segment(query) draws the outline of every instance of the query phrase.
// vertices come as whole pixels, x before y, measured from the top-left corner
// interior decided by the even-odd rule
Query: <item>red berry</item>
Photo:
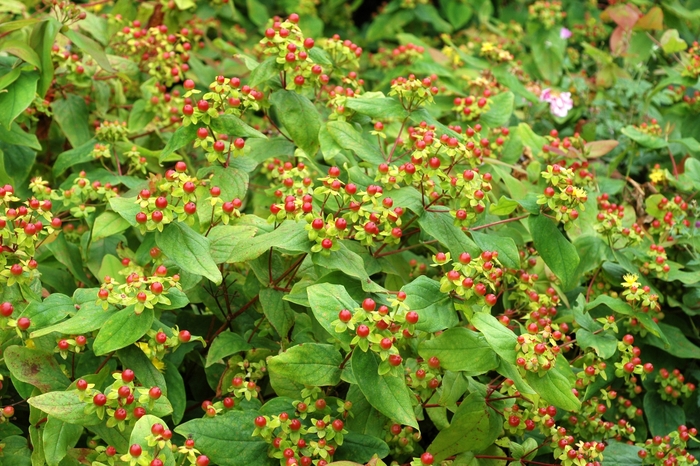
[[[376,307],[376,304],[374,300],[370,298],[366,298],[362,303],[362,307],[365,311],[370,312],[374,311]]]
[[[419,315],[417,312],[413,311],[409,311],[406,315],[406,321],[410,324],[415,324],[417,323],[419,319]]]
[[[256,427],[261,428],[265,427],[267,423],[266,419],[262,416],[257,416],[254,422]]]
[[[142,453],[142,447],[138,444],[134,444],[130,446],[129,452],[132,457],[139,457]]]
[[[179,341],[183,343],[186,343],[190,341],[191,337],[191,336],[190,332],[186,330],[183,330],[179,332],[178,337]]]
[[[149,391],[149,397],[154,400],[156,400],[160,398],[162,394],[161,388],[157,387],[152,387]]]
[[[25,317],[20,317],[17,321],[17,326],[20,330],[25,331],[30,327],[31,323],[29,318]]]
[[[366,338],[369,335],[370,331],[369,327],[363,324],[362,324],[357,327],[357,328],[356,332],[358,336],[362,338]]]
[[[422,454],[420,458],[423,465],[432,465],[434,461],[434,459],[433,455],[428,452],[426,452]]]

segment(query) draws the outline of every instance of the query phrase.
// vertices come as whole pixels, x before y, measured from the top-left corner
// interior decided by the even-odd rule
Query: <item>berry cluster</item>
[[[378,51],[370,56],[370,63],[381,68],[392,68],[403,65],[409,65],[422,58],[424,51],[424,47],[408,43],[409,44],[401,45],[393,49],[387,49],[381,46]]]
[[[534,23],[540,24],[546,29],[550,29],[559,24],[561,24],[566,17],[566,13],[562,8],[562,2],[557,0],[537,0],[528,7],[529,20]]]
[[[547,182],[548,186],[545,188],[544,193],[538,196],[537,203],[545,206],[554,213],[556,220],[563,223],[565,229],[569,229],[573,225],[572,222],[578,218],[580,210],[586,210],[584,205],[588,198],[587,191],[583,188],[575,185],[574,180],[575,176],[574,171],[556,164],[547,166],[547,170],[541,173],[542,178]]]
[[[667,466],[686,465],[691,466],[697,464],[695,456],[690,453],[687,448],[687,443],[692,440],[697,443],[697,431],[694,427],[689,429],[684,425],[680,425],[678,429],[663,437],[659,436],[655,436],[651,439],[649,439],[642,445],[643,449],[638,452],[638,456],[643,460],[643,465],[660,465]]]
[[[683,55],[681,75],[694,79],[697,79],[700,74],[700,45],[696,40],[692,45]]]
[[[391,89],[388,95],[397,97],[403,107],[410,112],[415,110],[429,103],[433,103],[433,97],[438,94],[439,90],[434,84],[437,80],[437,76],[427,77],[421,80],[412,74],[407,77],[409,78],[399,77],[391,80]]]
[[[392,450],[394,455],[411,455],[419,446],[418,442],[421,440],[421,433],[415,430],[410,426],[401,426],[400,424],[390,423],[385,429],[385,434],[384,441],[389,445]]]
[[[658,373],[655,379],[656,383],[660,384],[658,391],[662,399],[677,404],[678,400],[681,396],[686,398],[690,397],[695,390],[695,385],[691,383],[685,383],[685,377],[677,368],[670,372],[666,368],[661,368]]]
[[[255,111],[260,110],[264,94],[260,91],[247,85],[242,85],[238,77],[226,78],[220,75],[209,86],[209,91],[202,94],[195,104],[193,98],[202,92],[195,88],[195,82],[188,79],[182,84],[186,91],[184,98],[184,104],[182,108],[184,126],[201,122],[209,125],[212,119],[218,118],[219,114],[231,114],[239,117],[247,110]],[[223,152],[225,147],[213,147],[216,152]]]
[[[454,98],[452,111],[456,113],[457,117],[464,121],[471,121],[478,120],[481,115],[490,109],[490,98],[492,94],[491,89],[484,89],[481,96],[470,96],[463,98]]]
[[[287,89],[293,90],[311,86],[317,88],[324,70],[321,66],[315,63],[308,53],[316,45],[313,38],[305,38],[298,24],[300,18],[298,14],[292,13],[285,21],[278,17],[273,18],[272,27],[266,29],[265,36],[260,42],[264,54],[271,57],[275,57],[275,62],[282,76],[282,85]]]
[[[484,312],[490,312],[490,308],[496,304],[498,298],[494,292],[500,287],[503,274],[497,251],[485,251],[474,259],[468,252],[462,253],[452,264],[452,268],[443,275],[440,281],[442,293],[453,293],[465,300],[458,305],[466,309],[474,305],[481,306]],[[439,252],[433,256],[434,266],[446,266],[451,262],[450,253]]]
[[[599,212],[596,217],[598,222],[594,226],[597,232],[608,238],[611,245],[621,242],[627,245],[632,245],[637,244],[642,240],[643,230],[636,222],[628,227],[629,223],[623,222],[625,215],[625,209],[623,205],[609,202],[609,196],[606,192],[596,197]]]
[[[328,53],[334,64],[337,67],[345,69],[358,69],[360,65],[359,60],[362,54],[363,49],[347,39],[343,40],[336,34],[332,36],[332,37],[321,42],[321,47]]]
[[[382,375],[401,365],[403,358],[399,353],[398,346],[403,338],[410,338],[415,331],[415,326],[419,320],[419,314],[409,309],[405,303],[406,295],[403,291],[399,291],[395,299],[390,302],[390,307],[386,305],[378,305],[372,298],[367,298],[363,301],[361,306],[353,310],[343,309],[339,311],[337,320],[331,322],[336,332],[341,333],[352,330],[355,334],[350,344],[358,347],[364,352],[371,350],[379,355],[382,361],[379,366],[379,373]]]
[[[179,32],[170,32],[167,26],[162,25],[145,29],[139,20],[135,20],[129,25],[124,25],[116,34],[111,46],[121,55],[140,57],[140,66],[142,70],[155,78],[157,82],[161,83],[168,87],[182,80],[185,72],[189,71],[189,61],[192,42],[195,38],[194,32],[184,27]]]

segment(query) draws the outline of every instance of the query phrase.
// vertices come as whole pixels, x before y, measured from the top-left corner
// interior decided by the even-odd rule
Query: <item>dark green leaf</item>
[[[282,377],[287,378],[297,383],[309,386],[332,386],[337,384],[340,380],[341,371],[339,367],[342,362],[343,358],[339,351],[331,345],[312,343],[304,343],[290,348],[286,351],[268,360],[268,367],[270,371]]]
[[[207,238],[196,232],[192,228],[178,221],[167,226],[162,233],[156,236],[156,243],[163,253],[184,271],[203,276],[218,284],[222,279],[221,272],[212,258],[209,249],[209,242]]]
[[[378,372],[379,366],[379,356],[370,350],[366,353],[357,348],[353,353],[351,360],[353,373],[360,389],[370,404],[380,412],[396,422],[418,428],[418,426],[411,402],[411,396],[402,373],[401,377],[388,373],[380,376]]]
[[[64,375],[52,353],[45,352],[41,350],[17,346],[11,346],[6,348],[3,354],[6,365],[13,377],[19,381],[33,385],[41,391],[46,392],[53,390],[63,390],[70,384],[70,380]]]
[[[652,334],[648,334],[645,338],[645,342],[651,345],[661,349],[676,357],[686,359],[700,359],[700,348],[691,342],[683,333],[679,327],[659,322],[658,327],[667,342]]]
[[[217,336],[212,343],[207,354],[207,357],[205,367],[208,367],[222,360],[227,357],[240,352],[249,350],[251,346],[241,335],[227,331],[225,331]]]
[[[30,37],[29,44],[37,54],[41,62],[41,73],[37,85],[37,92],[42,99],[51,85],[54,75],[54,65],[52,61],[52,48],[57,34],[62,25],[54,17],[36,24],[33,28]]]
[[[54,325],[32,331],[31,338],[37,338],[50,333],[55,332],[66,335],[87,333],[98,329],[108,320],[112,313],[104,310],[98,305],[93,302],[88,302],[81,305],[79,312],[69,319]],[[95,293],[95,301],[96,299],[96,291]]]
[[[514,94],[511,92],[502,92],[491,98],[490,109],[480,117],[479,121],[493,128],[507,125],[514,110]]]
[[[407,117],[408,113],[397,99],[393,97],[386,97],[381,93],[367,93],[357,97],[346,100],[346,107],[373,118],[380,119],[385,119],[389,118],[402,119]]]
[[[268,58],[262,62],[251,71],[248,84],[252,87],[256,87],[277,76],[278,72],[276,61],[277,56],[273,56]]]
[[[642,146],[647,148],[654,149],[659,149],[667,146],[667,142],[663,139],[657,136],[652,135],[642,132],[636,128],[632,126],[627,126],[622,129],[621,132],[628,137]]]
[[[270,466],[279,464],[279,461],[268,457],[268,443],[260,437],[253,437],[254,421],[258,414],[254,411],[232,411],[225,414],[212,418],[194,419],[175,428],[176,432],[185,437],[192,435],[198,450],[209,457],[212,462],[220,466]]]
[[[129,228],[131,226],[129,222],[117,213],[110,211],[105,211],[95,219],[92,230],[92,242],[97,241],[104,238],[118,234]]]
[[[0,140],[9,144],[27,147],[37,150],[41,150],[41,145],[34,134],[24,132],[20,126],[16,123],[13,123],[9,131],[2,125],[0,125]]]
[[[330,465],[337,465],[336,461],[349,460],[358,461],[362,463],[368,462],[375,455],[380,458],[386,457],[390,452],[389,447],[384,441],[374,436],[360,434],[352,432],[349,432],[343,436],[343,444],[337,448],[336,453],[333,458],[334,462]]]
[[[85,409],[86,403],[82,401],[77,390],[71,390],[69,391],[54,391],[37,396],[32,397],[27,401],[31,406],[40,410],[46,413],[57,420],[70,424],[89,426],[95,425],[101,422],[95,413],[89,415],[85,414]]]
[[[164,396],[168,395],[167,388],[163,374],[157,369],[141,349],[133,345],[122,348],[117,352],[117,356],[122,363],[123,367],[127,367],[134,371],[137,380],[145,387],[152,387],[156,386],[160,388]]]
[[[11,85],[6,88],[6,92],[0,92],[0,108],[3,110],[0,113],[0,125],[4,126],[7,130],[11,129],[12,122],[33,102],[36,93],[37,83],[40,75],[36,72],[23,72]]]
[[[69,94],[63,99],[54,101],[51,106],[54,115],[54,119],[61,128],[72,146],[76,148],[82,146],[91,140],[92,136],[88,119],[89,117],[89,111],[84,98],[74,94]]]
[[[468,252],[472,255],[478,255],[480,252],[476,244],[458,227],[453,224],[453,220],[447,212],[443,213],[425,211],[421,216],[418,221],[424,233],[437,240],[447,248],[451,253],[453,257],[458,257],[463,252]]]
[[[512,238],[498,235],[493,233],[487,234],[474,231],[471,234],[474,241],[483,251],[498,251],[498,260],[507,268],[520,268],[520,258],[516,244]]]
[[[480,451],[485,449],[493,443],[496,438],[490,433],[490,416],[494,414],[488,410],[483,396],[477,393],[472,393],[464,400],[455,414],[449,427],[439,432],[427,450],[432,453],[437,463],[451,456],[467,451]]]
[[[569,290],[578,284],[576,272],[580,260],[575,247],[569,242],[559,230],[554,222],[543,215],[530,215],[529,220],[529,227],[535,247],[545,263],[560,280],[564,290]]]
[[[234,138],[240,137],[247,138],[260,138],[267,139],[265,135],[244,122],[237,116],[230,114],[223,114],[211,120],[211,128],[218,133],[222,133]]]
[[[285,337],[294,324],[295,318],[295,313],[291,308],[288,302],[283,300],[284,292],[269,288],[265,288],[259,292],[259,299],[265,316],[270,323],[281,337]]]
[[[278,118],[295,144],[299,147],[310,157],[314,157],[319,148],[318,134],[320,129],[321,123],[320,116],[313,103],[307,98],[292,91],[280,90],[273,93],[270,98],[270,102],[275,108]]]
[[[290,252],[308,252],[310,249],[310,244],[304,222],[283,222],[280,226],[273,231],[268,233],[259,234],[238,247],[232,250],[227,262],[231,263],[236,262],[245,262],[257,258],[272,247],[280,248]]]
[[[83,268],[85,264],[82,262],[80,251],[77,245],[68,242],[65,238],[64,234],[60,233],[53,242],[50,243],[46,246],[60,263],[64,265],[68,268],[75,278],[86,284],[91,283]]]
[[[516,354],[517,336],[509,329],[499,322],[496,318],[489,314],[481,312],[477,312],[473,316],[470,323],[476,327],[483,335],[493,350],[502,358],[507,362],[514,363],[516,358]]]
[[[314,315],[322,327],[333,337],[340,341],[347,347],[353,337],[347,332],[337,333],[331,323],[338,319],[338,314],[341,310],[346,309],[352,311],[359,306],[346,291],[345,286],[326,283],[321,284],[313,285],[307,288],[309,304]]]
[[[649,430],[653,436],[665,436],[672,432],[676,431],[679,426],[686,424],[686,416],[683,408],[675,404],[662,400],[660,395],[654,391],[647,391],[644,396],[643,407],[648,423]]]
[[[581,407],[581,403],[572,392],[574,378],[568,362],[564,357],[559,356],[554,367],[542,374],[532,372],[528,372],[525,379],[530,386],[546,401],[559,408],[569,411],[578,411]]]
[[[168,161],[178,160],[181,158],[176,155],[172,157],[170,156],[178,150],[187,146],[196,139],[198,127],[199,126],[191,124],[187,126],[181,126],[174,132],[161,152],[159,158],[159,162],[162,163]]]
[[[61,153],[57,158],[53,166],[53,172],[55,176],[62,175],[67,169],[76,164],[89,162],[94,160],[92,153],[97,140],[93,138],[82,145]]]
[[[373,144],[364,139],[360,133],[351,125],[342,121],[332,121],[327,123],[327,128],[329,132],[338,145],[344,149],[352,151],[361,159],[374,165],[377,165],[385,162],[385,158],[381,153],[377,144]]]
[[[440,285],[438,281],[428,278],[427,276],[421,275],[400,289],[406,293],[405,304],[412,310],[419,314],[419,320],[415,328],[427,332],[434,332],[455,326],[460,321],[452,303],[452,299],[447,295],[440,292]]]
[[[466,375],[479,375],[496,368],[499,363],[497,355],[483,335],[463,327],[451,328],[435,338],[421,342],[418,349],[419,354],[425,361],[434,356],[438,358],[442,368],[452,371],[463,371],[469,373]]]
[[[33,301],[24,310],[21,315],[30,319],[32,328],[36,330],[52,325],[62,320],[67,316],[75,311],[75,307],[71,298],[63,294],[55,293],[49,296],[42,302]]]
[[[84,52],[93,58],[98,65],[107,72],[113,73],[114,71],[102,47],[99,43],[77,31],[73,30],[68,30],[63,34],[67,37]]]
[[[50,416],[44,428],[43,435],[43,444],[46,461],[49,466],[57,465],[65,457],[68,450],[76,445],[82,434],[83,428],[81,425],[69,424]]]
[[[635,445],[631,445],[613,440],[608,440],[603,457],[602,466],[642,466],[643,460],[638,456],[638,452],[643,449]]]
[[[147,104],[146,100],[140,99],[135,101],[130,112],[127,126],[130,132],[136,132],[140,131],[148,125],[156,115],[153,111],[146,110]]]
[[[134,313],[134,306],[129,306],[111,315],[97,335],[93,344],[93,349],[96,355],[103,355],[126,347],[138,341],[151,327],[154,317],[154,310],[146,308],[141,314]]]

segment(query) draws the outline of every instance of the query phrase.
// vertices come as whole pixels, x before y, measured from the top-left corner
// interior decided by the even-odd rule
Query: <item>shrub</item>
[[[52,2],[9,2],[0,29],[0,279],[1,390],[0,457],[6,465],[298,465],[549,465],[695,465],[699,422],[697,320],[700,277],[697,192],[700,188],[698,105],[700,52],[692,39],[700,12],[677,2],[615,2],[602,10],[591,2],[520,2],[393,0],[369,21],[375,2],[175,1],[95,1],[84,4]]]

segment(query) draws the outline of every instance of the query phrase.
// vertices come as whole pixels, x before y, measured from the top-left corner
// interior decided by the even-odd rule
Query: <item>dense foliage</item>
[[[700,209],[695,198],[700,186],[700,46],[692,40],[700,30],[700,1],[587,1],[395,0],[380,6],[371,1],[313,0],[100,0],[84,3],[0,0],[0,465],[98,466],[447,465],[695,465],[698,451],[700,333]]]

